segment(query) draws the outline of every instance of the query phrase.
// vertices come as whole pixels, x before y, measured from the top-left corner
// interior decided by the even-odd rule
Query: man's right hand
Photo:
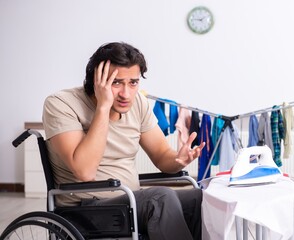
[[[105,107],[109,109],[111,108],[113,104],[114,98],[112,91],[112,84],[118,73],[118,71],[116,68],[111,74],[109,70],[110,68],[110,62],[109,60],[105,63],[104,61],[99,64],[99,66],[95,69],[94,76],[94,89],[95,95],[97,102],[97,108]]]

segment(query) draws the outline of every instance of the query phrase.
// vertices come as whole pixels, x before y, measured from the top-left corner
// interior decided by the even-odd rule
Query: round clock
[[[208,8],[201,6],[197,6],[199,7],[196,7],[190,11],[187,18],[187,22],[190,29],[194,32],[198,34],[203,34],[208,32],[212,27],[214,23],[214,21],[213,16],[211,12]]]

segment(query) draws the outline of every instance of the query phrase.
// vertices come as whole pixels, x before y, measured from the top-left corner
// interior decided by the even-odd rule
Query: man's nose
[[[129,96],[129,89],[127,85],[125,85],[125,87],[124,85],[119,93],[120,96],[124,98],[128,98]]]

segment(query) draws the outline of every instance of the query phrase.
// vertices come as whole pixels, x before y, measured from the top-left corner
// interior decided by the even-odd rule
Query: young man
[[[84,88],[80,87],[61,91],[48,97],[44,102],[43,121],[46,134],[49,153],[52,163],[56,184],[70,182],[101,180],[112,178],[120,179],[122,183],[130,187],[134,192],[137,204],[139,232],[148,234],[150,239],[157,240],[201,239],[201,211],[202,191],[198,189],[175,191],[165,187],[153,187],[146,189],[140,189],[137,171],[135,165],[135,157],[140,145],[157,168],[163,172],[170,173],[176,173],[197,158],[205,144],[190,149],[191,145],[196,136],[196,132],[192,134],[185,145],[177,152],[171,149],[167,142],[163,133],[157,124],[157,120],[152,111],[147,99],[138,91],[140,79],[147,70],[146,64],[143,54],[137,49],[128,44],[115,42],[101,46],[90,59],[86,68],[86,78],[84,82]],[[77,204],[84,198],[97,198],[98,203],[113,202],[126,202],[126,197],[117,193],[97,193],[81,194],[59,197],[58,201],[60,205],[68,205]]]

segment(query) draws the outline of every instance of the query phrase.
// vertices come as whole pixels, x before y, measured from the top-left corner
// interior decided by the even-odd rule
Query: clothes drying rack
[[[188,106],[180,103],[172,102],[166,99],[161,98],[148,94],[144,92],[144,95],[148,98],[157,101],[180,107],[181,108],[185,108],[189,110],[209,115],[210,116],[219,118],[223,120],[224,120],[224,124],[221,130],[220,134],[213,151],[211,155],[204,173],[202,180],[206,178],[208,172],[211,166],[212,161],[222,139],[225,129],[229,127],[229,128],[232,132],[235,139],[237,143],[239,148],[243,148],[241,140],[236,134],[233,127],[232,122],[235,120],[244,118],[249,117],[253,115],[261,114],[265,112],[269,112],[276,111],[294,106],[294,102],[290,102],[285,105],[276,105],[275,108],[271,107],[265,108],[258,110],[238,115],[232,116],[227,116],[214,113],[194,107]]]

